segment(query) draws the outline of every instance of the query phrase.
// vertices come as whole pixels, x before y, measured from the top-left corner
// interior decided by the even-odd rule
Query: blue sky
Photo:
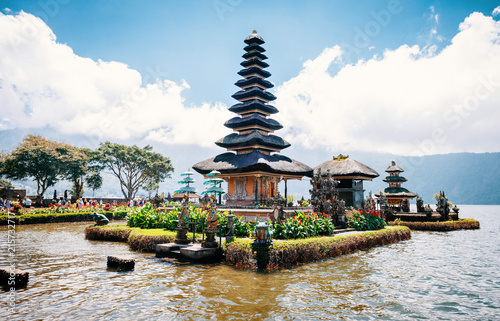
[[[293,145],[281,153],[314,166],[338,154],[365,155],[376,153],[413,156],[460,152],[500,152],[500,134],[500,1],[260,1],[238,0],[188,1],[97,1],[51,0],[28,1],[0,1],[0,142],[4,151],[14,148],[27,133],[35,133],[84,147],[96,147],[105,140],[142,146],[149,144],[172,159],[177,175],[198,161],[224,152],[213,142],[231,132],[222,124],[233,116],[226,108],[237,102],[230,96],[239,89],[234,84],[239,78],[245,37],[255,28],[264,39],[274,93],[278,98],[274,103],[281,112],[273,117],[285,126],[277,133]]]
[[[471,13],[477,11],[489,15],[500,2],[495,1],[280,1],[217,0],[209,1],[94,1],[54,0],[30,1],[15,0],[0,2],[3,8],[8,8],[15,12],[22,10],[42,18],[57,36],[57,41],[69,45],[77,55],[97,60],[122,62],[139,71],[148,81],[157,76],[179,82],[184,79],[191,87],[183,93],[188,103],[200,104],[205,101],[221,101],[227,104],[234,103],[230,97],[236,88],[231,84],[238,79],[236,73],[240,68],[243,38],[255,29],[264,37],[269,55],[270,70],[273,75],[271,80],[278,84],[294,76],[301,70],[303,62],[319,55],[324,48],[344,44],[352,46],[349,62],[382,53],[386,49],[394,49],[403,44],[426,46],[431,43],[441,48],[448,44],[457,31],[459,23]],[[369,38],[366,46],[356,46],[356,36],[375,20],[373,14],[387,9],[393,5],[400,13],[390,15],[388,26],[379,25],[381,30],[374,36]],[[443,41],[428,38],[432,28],[436,28]],[[431,6],[439,16],[439,24],[432,17]]]

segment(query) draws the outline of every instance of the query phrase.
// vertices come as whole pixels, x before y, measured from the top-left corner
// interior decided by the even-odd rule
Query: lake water
[[[8,310],[9,291],[0,292],[0,320],[288,320],[409,320],[420,319],[443,320],[500,320],[500,206],[461,206],[460,216],[478,219],[482,225],[480,230],[444,232],[413,232],[410,240],[316,263],[268,274],[236,269],[223,264],[207,265],[180,264],[155,258],[153,254],[136,253],[129,250],[127,244],[84,240],[83,229],[89,223],[71,223],[17,226],[16,260],[19,268],[30,272],[30,281],[27,288],[16,291],[16,305],[14,314]],[[106,270],[107,255],[125,255],[136,259],[135,271],[120,273]],[[7,227],[0,227],[2,250],[0,258],[3,267],[9,260],[6,241]]]

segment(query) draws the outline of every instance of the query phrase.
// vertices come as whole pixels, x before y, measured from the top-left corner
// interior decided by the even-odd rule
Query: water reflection
[[[186,320],[215,319],[242,320],[311,320],[345,319],[356,320],[401,320],[417,318],[440,319],[495,319],[500,307],[500,283],[497,272],[499,265],[500,244],[498,235],[500,207],[462,207],[465,216],[479,218],[483,227],[478,231],[460,231],[445,233],[414,232],[411,240],[270,274],[238,270],[222,264],[202,265],[179,264],[147,254],[131,252],[126,244],[83,240],[83,230],[87,223],[68,223],[53,225],[18,226],[18,267],[30,271],[29,287],[17,291],[18,296],[16,314],[12,315],[5,309],[0,309],[0,318],[12,320],[62,320],[85,319],[116,320],[177,319]],[[121,273],[106,270],[106,255],[125,255],[136,259],[135,271]],[[4,306],[9,292],[2,292],[1,296]],[[8,253],[1,251],[0,260],[5,262]],[[2,226],[1,233],[7,230]]]

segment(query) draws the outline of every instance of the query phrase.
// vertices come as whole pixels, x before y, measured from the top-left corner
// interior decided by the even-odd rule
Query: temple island
[[[243,205],[266,204],[277,195],[279,182],[285,181],[285,200],[287,195],[287,181],[293,179],[301,180],[304,176],[312,177],[313,170],[307,165],[280,154],[281,150],[289,147],[290,143],[272,133],[284,127],[270,116],[279,112],[276,108],[268,103],[277,98],[267,90],[275,86],[269,81],[265,79],[272,75],[265,69],[269,66],[265,61],[267,57],[263,48],[264,40],[255,30],[244,41],[246,45],[244,48],[245,52],[242,57],[245,59],[240,65],[244,68],[237,73],[243,77],[234,84],[241,89],[231,96],[239,102],[230,107],[230,111],[238,114],[223,125],[233,130],[233,132],[214,143],[228,151],[214,157],[195,164],[192,169],[205,176],[213,170],[222,173],[218,176],[228,182],[228,191],[225,197],[226,205]]]

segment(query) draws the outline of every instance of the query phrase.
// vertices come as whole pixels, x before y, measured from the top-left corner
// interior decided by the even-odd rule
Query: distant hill
[[[388,186],[382,179],[388,174],[384,172],[393,159],[406,171],[401,174],[409,180],[402,186],[422,196],[424,203],[436,204],[433,195],[444,190],[450,202],[458,204],[469,204],[500,205],[500,153],[458,153],[417,157],[401,156],[390,154],[341,151],[334,153],[319,148],[304,150],[297,146],[293,146],[283,151],[283,154],[314,167],[340,153],[347,155],[375,169],[381,175],[372,181],[365,182],[366,196],[371,190],[374,194]],[[180,186],[177,182],[180,178],[180,174],[188,169],[195,163],[224,152],[214,144],[213,148],[202,148],[198,146],[176,146],[157,143],[152,143],[155,151],[171,158],[175,171],[171,178],[160,184],[160,192],[171,193]],[[103,188],[95,192],[95,197],[122,197],[118,181],[109,174],[104,177]],[[288,181],[288,195],[309,198],[310,181],[306,178],[301,181]],[[14,148],[25,134],[13,131],[3,131],[0,137],[0,142],[4,151]],[[54,137],[41,130],[40,134],[47,136],[51,139],[62,140],[76,145],[94,148],[98,147],[98,142],[89,143],[89,138],[76,136]],[[36,183],[29,180],[14,182],[15,188],[28,188],[28,194],[36,194]],[[68,182],[61,182],[47,191],[46,197],[52,197],[55,188],[61,194],[72,185]],[[196,186],[199,193],[205,189],[202,176],[196,173],[193,178],[197,181]],[[86,190],[85,197],[92,197],[92,190]],[[280,183],[279,190],[284,194],[284,184]],[[145,146],[143,142],[137,141],[138,146]],[[140,195],[148,195],[143,190]]]

